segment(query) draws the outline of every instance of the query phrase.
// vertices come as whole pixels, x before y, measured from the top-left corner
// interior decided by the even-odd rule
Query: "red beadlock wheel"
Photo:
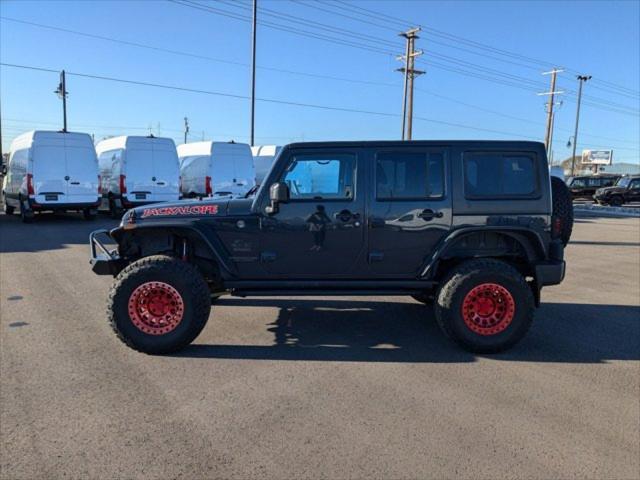
[[[493,283],[484,283],[478,285],[468,292],[464,298],[462,305],[462,315],[464,322],[469,329],[480,335],[487,336],[494,335],[503,331],[510,325],[513,320],[515,311],[515,303],[513,297],[509,291],[501,285]]]
[[[142,332],[152,335],[163,335],[172,331],[179,325],[183,318],[184,312],[184,302],[179,292],[167,283],[151,281],[141,284],[131,293],[128,303],[128,310],[132,323]]]

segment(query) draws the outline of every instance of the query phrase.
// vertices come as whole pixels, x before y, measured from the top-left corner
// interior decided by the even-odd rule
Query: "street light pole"
[[[577,145],[578,133],[579,120],[581,101],[582,89],[583,83],[591,79],[593,77],[591,76],[577,75],[577,78],[579,83],[579,87],[577,101],[576,119],[575,124],[574,137],[572,153],[571,162],[571,176],[574,176],[575,172],[575,157]]]
[[[66,90],[66,79],[65,70],[62,70],[60,74],[60,81],[59,85],[57,89],[54,93],[58,94],[61,98],[63,103],[63,127],[62,131],[67,133],[67,117],[66,100],[68,92]]]

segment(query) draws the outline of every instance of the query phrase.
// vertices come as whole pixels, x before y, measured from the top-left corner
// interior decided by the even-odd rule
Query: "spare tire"
[[[571,193],[569,189],[562,179],[551,175],[552,200],[553,214],[552,222],[554,233],[561,239],[562,243],[566,246],[571,236],[574,220],[573,203]],[[559,224],[559,227],[555,226]]]

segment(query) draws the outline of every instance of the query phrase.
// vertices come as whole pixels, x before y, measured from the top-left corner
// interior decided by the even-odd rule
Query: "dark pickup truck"
[[[571,229],[572,211],[570,192],[561,180],[550,176],[544,146],[536,142],[490,141],[367,141],[290,144],[282,149],[265,181],[254,197],[245,199],[209,199],[143,206],[126,212],[118,229],[93,232],[90,240],[93,272],[117,277],[109,295],[108,319],[119,338],[132,348],[149,353],[168,353],[184,347],[194,340],[208,321],[212,301],[224,294],[239,296],[320,295],[407,295],[433,307],[438,324],[446,335],[468,350],[479,352],[497,352],[513,346],[529,330],[542,287],[560,283],[565,275],[564,247]],[[104,235],[118,243],[114,251],[105,246]]]

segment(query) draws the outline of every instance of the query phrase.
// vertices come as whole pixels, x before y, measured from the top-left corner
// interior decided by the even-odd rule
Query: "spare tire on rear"
[[[567,245],[571,236],[573,226],[574,218],[573,204],[571,194],[569,189],[562,179],[551,175],[552,201],[553,213],[552,224],[555,233],[559,229],[559,237],[565,246]],[[555,226],[559,223],[559,228]]]

